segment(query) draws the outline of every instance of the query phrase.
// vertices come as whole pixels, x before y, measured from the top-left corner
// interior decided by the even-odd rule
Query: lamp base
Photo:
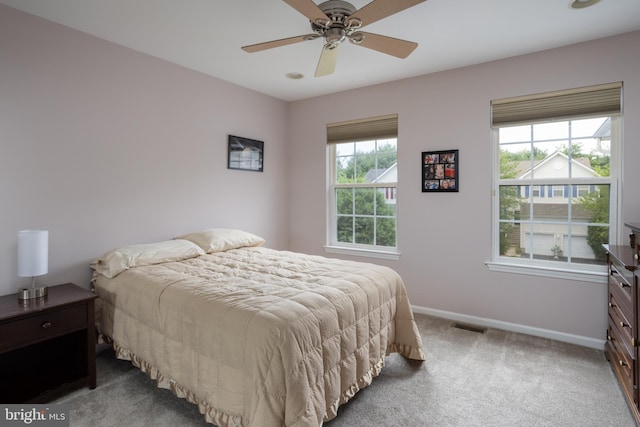
[[[27,289],[25,288],[19,290],[18,297],[19,300],[28,300],[46,297],[48,292],[48,286],[44,286],[40,287]]]

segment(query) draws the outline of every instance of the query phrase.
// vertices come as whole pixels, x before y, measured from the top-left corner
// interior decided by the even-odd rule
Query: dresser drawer
[[[625,349],[628,354],[633,354],[635,341],[634,329],[628,319],[618,310],[614,307],[609,309],[609,318],[610,330],[616,329],[616,336],[618,340],[618,346]]]
[[[629,270],[616,259],[614,257],[610,257],[609,272],[609,283],[614,283],[621,287],[628,295],[631,299],[631,285],[634,279],[633,276],[633,272]]]
[[[61,335],[78,330],[83,329],[87,327],[87,304],[82,304],[48,312],[0,324],[0,353],[25,345]]]
[[[620,276],[613,275],[609,275],[609,303],[611,299],[615,300],[615,304],[621,307],[622,310],[630,316],[633,314],[633,298],[630,296],[633,292],[633,288],[627,285],[626,281],[619,281]]]
[[[622,288],[619,284],[610,279],[608,287],[608,299],[609,310],[616,310],[621,311],[625,318],[629,320],[634,318],[633,312],[634,313],[632,301],[626,290]]]
[[[609,357],[610,357],[610,362],[618,375],[619,380],[626,392],[633,397],[633,401],[637,402],[637,397],[635,379],[636,362],[635,357],[626,350],[616,327],[610,323],[608,333],[608,339],[609,347],[611,350]]]

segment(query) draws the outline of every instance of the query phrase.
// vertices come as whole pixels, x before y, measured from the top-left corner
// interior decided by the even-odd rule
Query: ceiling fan
[[[250,53],[315,39],[322,37],[325,41],[315,73],[316,77],[332,74],[335,70],[339,45],[346,40],[358,45],[400,58],[406,58],[418,45],[417,43],[371,33],[360,31],[360,28],[423,2],[427,0],[374,0],[358,10],[351,4],[346,1],[338,0],[330,0],[317,5],[311,0],[283,0],[289,5],[309,19],[313,33],[245,46],[241,49]]]

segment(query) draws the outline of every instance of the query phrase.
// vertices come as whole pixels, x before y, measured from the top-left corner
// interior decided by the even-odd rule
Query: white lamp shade
[[[30,277],[43,275],[48,272],[48,230],[23,230],[18,232],[18,277]]]

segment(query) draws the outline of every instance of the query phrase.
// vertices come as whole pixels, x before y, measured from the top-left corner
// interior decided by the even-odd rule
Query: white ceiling
[[[0,0],[4,4],[113,42],[278,98],[290,101],[470,65],[595,39],[640,29],[640,0],[603,0],[590,8],[575,10],[569,7],[570,0],[430,0],[365,27],[365,31],[417,42],[420,46],[406,59],[400,59],[347,43],[341,45],[335,74],[318,78],[313,77],[322,47],[322,40],[318,39],[255,53],[245,53],[240,46],[311,33],[308,19],[281,0]],[[297,72],[306,76],[298,81],[285,78],[287,72]],[[351,0],[354,6],[359,9],[371,0]]]

